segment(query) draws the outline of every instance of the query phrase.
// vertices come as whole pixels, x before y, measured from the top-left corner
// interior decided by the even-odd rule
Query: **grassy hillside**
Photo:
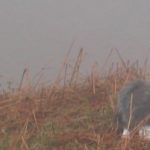
[[[98,73],[96,69],[92,69],[91,74],[84,77],[80,75],[79,67],[80,65],[80,54],[69,77],[66,72],[67,72],[66,65],[64,65],[60,74],[64,74],[63,78],[58,77],[56,81],[47,86],[36,88],[32,86],[24,89],[21,85],[19,89],[11,89],[1,92],[0,99],[0,150],[130,150],[128,149],[137,150],[150,150],[150,142],[142,140],[136,134],[129,140],[131,141],[121,139],[119,134],[116,133],[116,127],[113,122],[113,118],[115,113],[116,99],[116,94],[122,85],[129,80],[140,78],[149,78],[149,73],[133,64],[131,65],[127,63],[122,63],[114,68],[111,68],[105,76]]]

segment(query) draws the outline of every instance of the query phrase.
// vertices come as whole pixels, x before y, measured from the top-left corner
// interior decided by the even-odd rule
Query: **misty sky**
[[[72,50],[72,56],[76,55],[81,47],[83,47],[86,53],[86,58],[89,64],[97,60],[102,65],[111,48],[117,48],[125,58],[136,59],[140,60],[146,56],[150,47],[150,0],[81,0],[0,0],[0,75],[4,75],[0,79],[3,80],[19,80],[24,67],[28,67],[34,75],[37,72],[43,67],[50,67],[49,75],[54,74],[62,62],[73,40],[75,40]]]

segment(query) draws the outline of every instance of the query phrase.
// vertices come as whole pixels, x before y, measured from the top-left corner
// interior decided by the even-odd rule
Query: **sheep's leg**
[[[145,126],[141,128],[140,127],[139,134],[140,137],[145,139],[150,140],[150,126]]]
[[[122,138],[129,138],[130,137],[130,133],[128,129],[124,129],[122,134]]]

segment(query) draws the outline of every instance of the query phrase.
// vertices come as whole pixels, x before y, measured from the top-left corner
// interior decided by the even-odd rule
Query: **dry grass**
[[[25,70],[19,88],[14,90],[14,89],[7,91],[3,91],[0,96],[0,150],[111,150],[150,150],[150,142],[144,141],[135,135],[129,140],[122,140],[116,132],[116,128],[113,123],[113,119],[115,111],[116,101],[116,94],[119,88],[126,82],[131,79],[144,78],[149,78],[149,73],[141,68],[136,64],[126,63],[120,56],[121,62],[114,67],[110,68],[107,75],[104,76],[98,73],[95,64],[92,70],[91,74],[86,77],[81,78],[79,69],[82,61],[83,50],[81,50],[73,68],[72,74],[68,77],[67,74],[68,70],[66,60],[55,82],[48,86],[40,88],[26,87],[23,86]]]

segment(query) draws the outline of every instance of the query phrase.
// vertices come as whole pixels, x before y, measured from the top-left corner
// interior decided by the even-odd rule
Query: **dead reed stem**
[[[38,131],[39,129],[37,120],[34,109],[32,112],[34,119],[37,129]]]
[[[95,84],[96,80],[96,66],[95,64],[92,68],[91,77],[92,83],[92,87],[93,95],[97,94],[96,93],[96,82]]]
[[[131,121],[132,121],[133,107],[133,94],[131,94],[130,102],[129,107],[129,118],[128,125],[127,129],[130,130]]]
[[[75,83],[78,79],[79,71],[82,60],[83,56],[83,48],[80,49],[80,50],[76,61],[74,67],[71,77],[70,82],[70,84],[71,86],[74,81],[75,79]]]
[[[21,90],[24,79],[25,75],[27,71],[26,67],[23,72],[22,76],[19,87],[19,90]]]
[[[73,40],[67,52],[66,56],[62,65],[56,79],[56,83],[59,83],[61,80],[61,78],[65,69],[67,64],[68,64],[68,60],[72,49],[75,42],[75,40]]]
[[[22,141],[22,142],[26,150],[29,150],[29,148],[23,136],[21,137]]]
[[[127,69],[127,67],[125,62],[118,49],[115,49],[115,50],[119,57],[123,66],[125,69],[126,71]]]
[[[101,69],[103,72],[104,68],[106,68],[106,66],[112,54],[113,50],[114,49],[111,49],[108,55],[105,60],[104,64],[103,64]]]

